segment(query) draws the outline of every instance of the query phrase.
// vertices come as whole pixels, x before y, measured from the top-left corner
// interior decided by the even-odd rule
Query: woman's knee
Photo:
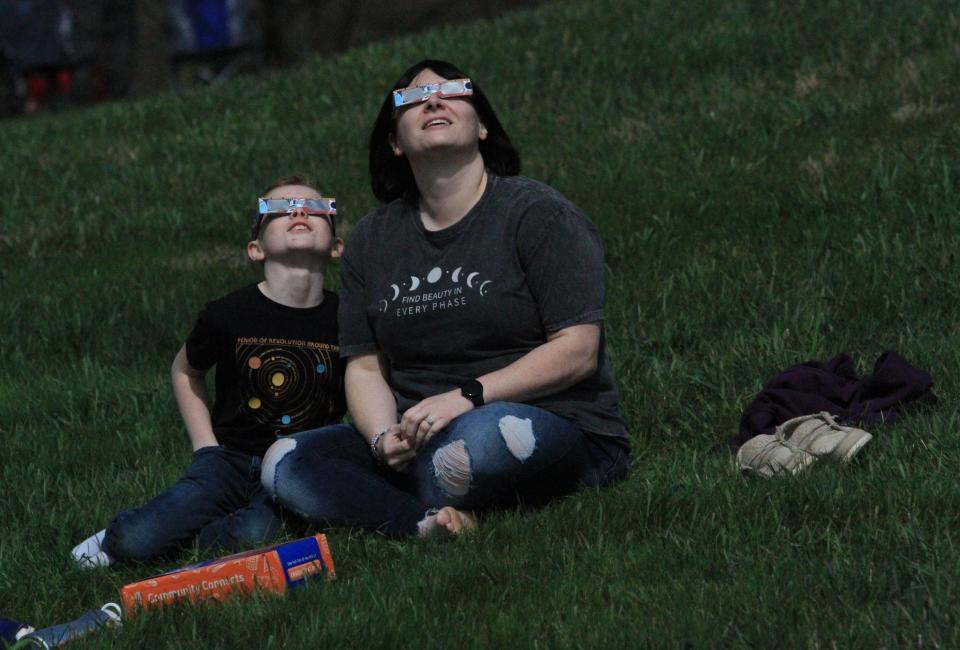
[[[465,453],[469,458],[468,462],[478,470],[481,465],[495,473],[506,468],[534,461],[538,455],[554,455],[571,445],[579,442],[583,434],[571,423],[542,409],[528,405],[505,402],[495,402],[462,415],[448,427],[445,445],[439,447],[436,451],[447,450],[440,456],[459,458]],[[458,439],[463,441],[460,445],[453,447]]]
[[[488,502],[493,494],[497,494],[511,483],[516,472],[516,460],[512,461],[503,444],[485,444],[477,439],[466,439],[457,437],[446,441],[441,445],[429,451],[420,462],[417,481],[419,497],[425,502],[438,506],[452,506],[458,508],[472,508]]]
[[[484,495],[507,493],[520,481],[550,470],[569,455],[570,450],[582,443],[583,433],[569,422],[541,409],[527,405],[499,402],[471,411],[457,419],[427,452],[427,457],[421,468],[428,476],[424,477],[442,493],[446,505],[463,506]]]
[[[296,450],[297,444],[297,440],[293,437],[287,437],[276,441],[271,445],[265,454],[261,466],[261,482],[263,487],[272,498],[276,499],[276,486],[278,466],[291,454]]]
[[[472,495],[477,489],[485,492],[495,488],[517,471],[524,461],[532,452],[533,443],[521,440],[521,444],[511,448],[505,439],[497,435],[497,424],[494,420],[481,427],[475,421],[468,431],[451,432],[442,442],[427,451],[425,462],[430,483],[434,484],[444,496],[444,505],[462,506],[471,501]]]
[[[343,455],[347,449],[351,453],[356,453],[357,442],[363,448],[359,433],[350,425],[335,425],[303,432],[277,440],[265,453],[261,467],[261,482],[264,488],[273,499],[279,500],[284,485],[296,479],[297,475],[302,472],[310,472],[310,466],[325,458]]]
[[[470,491],[473,482],[473,462],[465,440],[459,437],[434,450],[430,458],[433,478],[442,492],[449,497],[455,500],[465,497]]]

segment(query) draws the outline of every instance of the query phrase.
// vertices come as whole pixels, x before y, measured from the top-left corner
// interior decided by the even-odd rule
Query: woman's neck
[[[477,151],[476,155],[460,164],[451,165],[448,158],[435,166],[426,161],[412,166],[419,193],[419,207],[424,227],[429,231],[441,230],[459,222],[481,198],[486,187],[487,176],[482,157]]]

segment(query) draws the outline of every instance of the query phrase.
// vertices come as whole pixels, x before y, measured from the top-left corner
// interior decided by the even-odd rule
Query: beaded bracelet
[[[387,432],[387,430],[383,430],[376,434],[371,440],[370,445],[372,452],[378,464],[384,464],[384,458],[379,449],[378,444],[381,439]]]

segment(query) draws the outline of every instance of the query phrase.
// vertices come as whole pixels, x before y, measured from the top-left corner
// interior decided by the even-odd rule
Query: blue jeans
[[[261,545],[277,537],[283,528],[279,509],[262,487],[260,481],[261,458],[218,446],[197,449],[183,477],[145,504],[118,514],[107,527],[102,548],[116,560],[143,561],[170,556],[197,541],[199,548],[233,550]]]
[[[449,506],[476,512],[525,505],[537,506],[584,486],[603,486],[625,477],[629,464],[627,452],[615,440],[588,435],[567,420],[537,407],[517,403],[497,402],[470,411],[457,418],[427,443],[403,474],[377,464],[366,441],[352,425],[335,425],[296,434],[276,443],[265,456],[264,479],[279,504],[317,525],[358,527],[396,537],[416,534],[418,523],[433,509]]]

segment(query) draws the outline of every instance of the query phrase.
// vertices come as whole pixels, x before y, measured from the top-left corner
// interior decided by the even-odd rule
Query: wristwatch
[[[479,407],[484,405],[483,386],[477,379],[470,379],[461,386],[461,391],[462,395],[472,402],[475,407]]]

